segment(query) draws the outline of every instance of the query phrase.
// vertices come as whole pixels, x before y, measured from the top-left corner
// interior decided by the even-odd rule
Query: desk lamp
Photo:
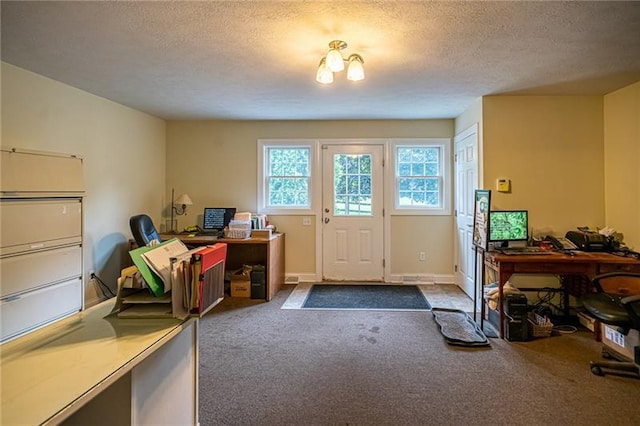
[[[186,193],[180,194],[176,200],[174,197],[174,190],[172,187],[172,193],[171,197],[172,201],[171,206],[171,228],[170,232],[175,234],[174,223],[174,211],[177,216],[181,215],[186,215],[186,209],[188,205],[192,205],[193,203],[190,197]],[[181,211],[178,210],[178,206],[177,208],[176,205],[181,205]]]

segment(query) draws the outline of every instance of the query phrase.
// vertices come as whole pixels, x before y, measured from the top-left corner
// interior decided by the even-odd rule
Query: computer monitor
[[[504,211],[490,211],[489,216],[489,242],[500,242],[507,243],[514,241],[528,241],[528,210],[506,210]]]
[[[236,212],[236,208],[215,208],[207,207],[204,209],[203,220],[203,230],[206,232],[216,231],[221,233],[229,224],[232,219],[233,219]]]

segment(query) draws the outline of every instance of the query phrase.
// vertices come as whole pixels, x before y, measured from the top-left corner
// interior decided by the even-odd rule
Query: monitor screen
[[[227,226],[233,218],[236,212],[236,208],[212,208],[208,207],[204,209],[203,220],[203,230],[212,230],[221,231]]]
[[[526,241],[528,238],[528,210],[510,210],[508,211],[490,211],[489,216],[489,241]]]

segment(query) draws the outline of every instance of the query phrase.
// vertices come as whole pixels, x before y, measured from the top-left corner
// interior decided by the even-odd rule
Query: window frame
[[[305,215],[313,214],[315,208],[318,204],[316,189],[319,181],[318,170],[318,140],[298,139],[277,140],[267,139],[258,139],[257,152],[257,211],[262,214]],[[268,159],[268,149],[283,148],[287,149],[296,148],[303,148],[309,150],[309,165],[308,188],[309,204],[305,206],[276,206],[272,207],[268,205],[269,194],[267,170],[269,165],[264,162]]]
[[[322,194],[322,170],[320,150],[322,145],[331,144],[381,144],[385,146],[384,188],[385,199],[384,203],[386,212],[390,215],[404,215],[413,216],[428,215],[452,215],[453,160],[451,155],[452,145],[452,138],[398,138],[390,139],[383,139],[270,139],[257,139],[257,200],[256,209],[258,213],[278,215],[316,215],[320,214]],[[397,148],[402,146],[419,147],[439,147],[441,151],[440,161],[442,184],[442,206],[435,208],[414,207],[398,205]],[[310,148],[310,170],[309,183],[310,205],[303,207],[268,207],[266,203],[268,192],[266,185],[264,160],[266,149],[279,147],[287,148],[296,147]]]
[[[444,138],[426,138],[424,139],[394,139],[389,141],[388,148],[388,156],[390,165],[387,169],[387,178],[389,194],[393,194],[390,208],[393,215],[451,215],[452,195],[451,190],[452,186],[451,169],[451,140]],[[440,150],[439,159],[439,180],[440,206],[436,207],[412,206],[403,206],[399,205],[399,179],[398,148],[437,148]]]

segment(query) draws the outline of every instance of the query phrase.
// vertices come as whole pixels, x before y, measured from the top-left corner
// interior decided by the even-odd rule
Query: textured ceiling
[[[86,2],[2,2],[2,60],[100,96],[165,119],[401,119],[450,118],[458,116],[478,97],[494,94],[602,95],[640,80],[640,2],[476,2],[380,1],[278,1],[132,2],[118,1]],[[332,39],[344,39],[349,45],[344,54],[359,53],[365,60],[366,80],[355,83],[347,81],[345,72],[336,75],[336,83],[326,86],[315,83],[316,67]]]

